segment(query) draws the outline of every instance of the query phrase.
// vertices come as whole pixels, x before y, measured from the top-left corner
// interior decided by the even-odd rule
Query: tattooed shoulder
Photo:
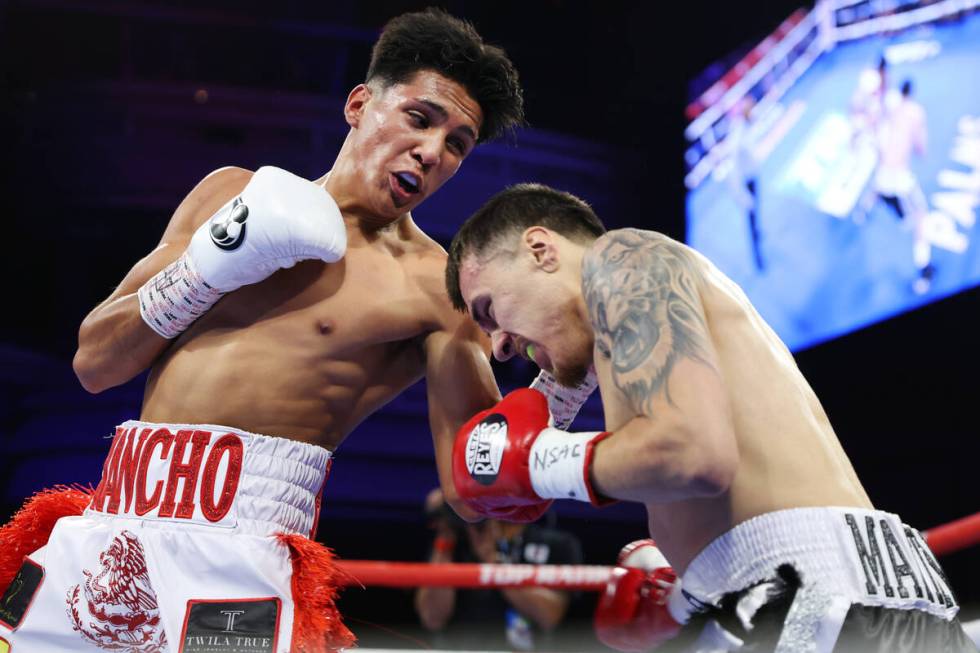
[[[676,362],[686,357],[706,365],[707,332],[698,289],[700,270],[694,257],[684,246],[661,234],[635,229],[609,231],[600,238],[586,254],[583,264],[583,292],[595,333],[596,345],[601,355],[610,359],[614,382],[630,400],[637,412],[648,412],[654,397],[662,395],[670,402],[668,379]]]

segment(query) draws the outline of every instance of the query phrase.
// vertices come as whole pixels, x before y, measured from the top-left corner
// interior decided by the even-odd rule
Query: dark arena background
[[[487,41],[504,47],[521,73],[529,125],[512,138],[477,148],[454,180],[414,213],[419,226],[446,246],[462,221],[493,193],[510,183],[535,180],[571,191],[589,201],[610,228],[628,226],[657,230],[700,249],[741,286],[791,349],[822,403],[875,505],[924,530],[980,511],[979,467],[980,230],[975,223],[980,190],[980,17],[974,2],[827,2],[677,3],[461,0],[436,4],[473,23]],[[201,0],[193,3],[80,0],[0,0],[3,312],[0,357],[1,516],[8,518],[31,493],[58,483],[97,483],[112,426],[138,416],[144,377],[94,396],[83,391],[70,367],[80,321],[157,242],[172,211],[196,182],[215,167],[276,165],[313,179],[329,169],[346,132],[341,110],[348,91],[364,78],[371,46],[385,20],[426,2]],[[425,561],[432,541],[423,516],[423,499],[437,483],[421,382],[361,425],[338,450],[324,497],[318,537],[347,559]],[[927,115],[928,145],[912,166],[922,191],[926,238],[934,269],[928,287],[917,286],[913,256],[916,234],[870,193],[876,155],[848,144],[848,105],[864,70],[886,58],[890,89],[910,78]],[[435,641],[418,623],[411,589],[347,588],[339,606],[364,647],[427,648]],[[619,504],[602,510],[560,501],[547,520],[581,539],[585,564],[611,565],[621,545],[646,535],[645,515],[638,505]],[[765,269],[754,266],[748,219],[729,184],[733,115],[750,97],[758,180],[757,217]],[[980,619],[980,546],[942,557],[966,620]],[[595,594],[579,592],[553,641],[559,650],[603,650],[590,631]],[[502,392],[528,384],[537,370],[515,360],[494,366]],[[601,429],[603,415],[596,395],[576,420],[577,430]]]

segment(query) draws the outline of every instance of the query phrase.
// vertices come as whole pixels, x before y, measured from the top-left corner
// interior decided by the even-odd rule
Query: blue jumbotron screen
[[[980,283],[977,216],[980,188],[980,12],[953,13],[949,1],[920,6],[913,2],[900,3],[902,11],[876,17],[872,3],[837,0],[795,13],[757,48],[733,63],[727,75],[701,84],[687,109],[687,241],[736,281],[791,349],[805,348]]]

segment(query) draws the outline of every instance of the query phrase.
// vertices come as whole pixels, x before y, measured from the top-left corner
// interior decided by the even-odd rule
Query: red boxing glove
[[[517,522],[529,522],[538,519],[548,508],[554,498],[571,498],[599,503],[589,481],[588,472],[595,444],[610,434],[605,432],[571,434],[548,426],[550,415],[546,397],[538,391],[523,387],[509,394],[493,408],[478,413],[458,431],[453,450],[453,477],[458,494],[467,506],[483,516]]]
[[[675,573],[652,540],[647,539],[628,544],[620,553],[618,563],[597,606],[594,617],[594,624],[598,639],[606,645],[621,651],[636,653],[648,651],[676,636],[682,626],[669,611],[668,604],[672,592],[680,587]]]

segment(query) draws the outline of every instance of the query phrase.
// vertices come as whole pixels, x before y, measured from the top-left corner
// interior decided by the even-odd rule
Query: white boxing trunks
[[[44,545],[29,553],[0,600],[0,648],[5,640],[14,653],[43,653],[113,651],[132,653],[280,653],[334,650],[354,641],[333,607],[337,579],[331,576],[332,553],[312,541],[331,452],[316,446],[220,426],[156,424],[130,421],[118,426],[95,493],[63,489],[90,500],[83,513],[66,507],[62,493],[51,491],[35,496],[0,534],[0,542],[35,537]],[[31,527],[52,510],[68,515],[58,519],[44,544],[43,533],[30,535]]]
[[[712,617],[690,650],[710,651],[767,650],[782,652],[879,651],[974,651],[955,617],[959,608],[942,570],[920,534],[891,513],[864,509],[831,507],[790,509],[764,514],[741,523],[709,544],[691,563],[682,577],[683,594],[698,613]],[[696,616],[690,624],[701,626]],[[699,633],[687,633],[691,640]]]

